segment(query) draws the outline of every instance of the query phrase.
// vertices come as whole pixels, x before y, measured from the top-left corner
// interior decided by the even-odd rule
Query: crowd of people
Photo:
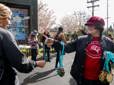
[[[104,29],[105,22],[104,22],[103,18],[97,16],[93,16],[89,18],[85,25],[86,27],[87,25],[87,32],[82,32],[85,34],[82,36],[76,37],[76,39],[74,41],[67,43],[62,26],[58,27],[58,31],[54,37],[50,36],[49,32],[46,29],[45,31],[42,39],[44,52],[43,53],[43,60],[38,61],[37,59],[39,44],[37,37],[37,32],[35,31],[31,32],[29,37],[28,39],[28,43],[31,47],[31,59],[28,59],[24,54],[20,52],[20,50],[17,45],[15,39],[11,33],[7,29],[10,24],[12,13],[11,9],[3,4],[0,4],[0,85],[19,85],[19,83],[16,71],[15,72],[14,68],[20,72],[24,73],[28,73],[32,71],[35,67],[41,67],[41,68],[45,66],[46,62],[51,62],[50,55],[50,49],[51,47],[54,48],[57,54],[56,56],[56,60],[55,69],[56,69],[62,73],[64,76],[64,72],[65,74],[63,60],[65,53],[77,52],[75,53],[75,57],[71,68],[71,72],[70,73],[77,83],[77,85],[109,85],[110,83],[109,81],[110,77],[110,75],[108,79],[106,76],[102,77],[100,75],[100,78],[105,78],[103,79],[99,79],[99,76],[102,70],[104,70],[107,74],[108,75],[107,71],[103,69],[104,67],[104,62],[105,62],[107,58],[104,56],[104,52],[107,51],[114,52],[114,44],[112,40],[102,34]],[[109,61],[108,66],[111,74],[111,64]]]

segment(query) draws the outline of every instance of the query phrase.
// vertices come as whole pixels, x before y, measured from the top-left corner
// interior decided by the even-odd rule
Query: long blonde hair
[[[7,18],[7,17],[12,15],[12,13],[11,9],[7,6],[1,3],[0,4],[0,19],[3,18]]]

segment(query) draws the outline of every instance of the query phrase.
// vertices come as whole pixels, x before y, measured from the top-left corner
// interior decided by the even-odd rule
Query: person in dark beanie
[[[57,41],[55,43],[54,41],[53,48],[54,46],[56,53],[57,51],[56,61],[55,68],[63,68],[63,63],[64,49],[64,44],[66,43],[66,39],[64,34],[63,31],[63,27],[59,26],[61,27],[58,27],[58,33],[57,31],[56,35],[54,39]]]
[[[11,18],[12,12],[9,7],[5,6],[5,5],[0,3],[0,85],[20,85],[18,81],[17,74],[15,70],[16,70],[22,73],[28,73],[32,71],[35,67],[44,67],[45,63],[45,61],[34,61],[27,59],[27,58],[24,54],[19,51],[21,50],[19,50],[14,37],[11,32],[8,31],[7,27],[9,26]]]
[[[103,68],[104,62],[104,60],[103,55],[104,51],[109,51],[114,52],[114,44],[112,40],[111,40],[107,37],[103,35],[102,34],[102,33],[104,29],[105,22],[104,22],[103,18],[96,16],[91,16],[93,17],[89,18],[85,25],[87,26],[87,35],[81,36],[77,38],[78,39],[73,42],[69,43],[65,46],[65,52],[70,53],[76,51],[75,58],[71,68],[71,72],[70,72],[72,76],[76,81],[77,83],[77,85],[109,85],[109,82],[105,82],[105,83],[100,81],[99,79],[99,75],[101,72]]]

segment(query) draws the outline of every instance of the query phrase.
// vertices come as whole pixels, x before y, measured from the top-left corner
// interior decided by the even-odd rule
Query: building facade
[[[9,29],[14,35],[17,41],[26,41],[28,36],[31,31],[35,29],[37,30],[38,28],[38,12],[37,14],[38,10],[37,12],[38,8],[38,1],[36,0],[0,0],[0,3],[2,3],[10,7],[13,13],[11,21],[12,23],[10,27],[9,28]]]

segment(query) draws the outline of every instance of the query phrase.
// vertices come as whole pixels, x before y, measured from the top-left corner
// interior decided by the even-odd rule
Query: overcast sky
[[[53,10],[54,10],[55,14],[57,18],[57,22],[64,16],[68,14],[72,14],[74,10],[75,11],[84,11],[88,13],[90,16],[91,14],[91,9],[89,9],[86,7],[92,5],[90,4],[85,3],[88,1],[86,0],[42,0],[48,4],[48,8],[49,8]],[[106,4],[107,0],[100,0],[97,2],[95,3],[100,5],[100,6],[95,8],[95,14],[96,16],[100,16],[104,18],[106,22],[107,12],[107,2]],[[110,16],[109,22],[110,24],[114,23],[114,0],[109,0],[109,18]]]

